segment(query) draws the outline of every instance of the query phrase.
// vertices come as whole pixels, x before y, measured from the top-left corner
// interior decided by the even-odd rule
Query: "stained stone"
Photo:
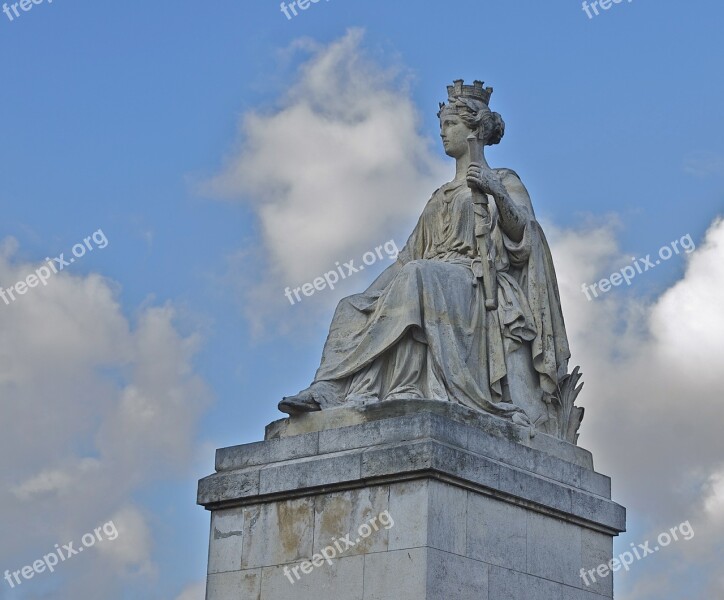
[[[284,436],[219,451],[219,471],[199,483],[199,500],[213,515],[207,600],[270,600],[299,599],[426,600],[495,598],[517,600],[591,600],[614,597],[610,578],[588,588],[580,577],[580,570],[593,568],[612,559],[612,538],[625,529],[625,509],[611,501],[609,480],[586,466],[586,451],[539,432],[531,439],[526,428],[511,424],[506,435],[496,435],[491,414],[468,419],[466,409],[431,410],[429,403],[407,400],[416,413],[407,416],[376,410],[375,417],[368,419],[364,408],[342,408],[344,419],[334,415],[334,409],[317,413],[313,429],[292,435],[287,427]],[[348,534],[354,545],[318,567],[312,564],[314,557]],[[360,538],[360,527],[386,512],[394,523]],[[229,481],[260,481],[259,486],[229,485]],[[299,580],[291,573],[296,566]]]

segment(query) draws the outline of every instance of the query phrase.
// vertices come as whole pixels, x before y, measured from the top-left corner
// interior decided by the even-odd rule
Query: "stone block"
[[[428,536],[427,543],[428,547],[462,556],[466,553],[467,502],[468,492],[459,487],[433,480],[429,483],[427,509],[428,515],[427,524]]]
[[[241,564],[244,518],[244,513],[242,508],[215,511],[212,515],[211,526],[208,573],[217,573],[241,570]]]
[[[534,503],[566,513],[572,513],[572,492],[571,488],[518,469],[508,468],[501,468],[498,487],[500,491]]]
[[[581,547],[582,563],[582,568],[587,571],[598,568],[600,565],[607,564],[612,560],[613,552],[613,541],[610,536],[594,531],[584,529],[582,532],[582,543]],[[602,578],[597,573],[584,579],[579,579],[579,586],[588,591],[597,593],[609,597],[613,597],[613,575],[609,572],[607,576]],[[591,585],[586,585],[587,580]]]
[[[416,442],[406,442],[391,446],[385,446],[380,449],[374,448],[363,451],[361,467],[361,477],[367,478],[398,474],[402,469],[406,472],[426,470],[432,467],[434,459],[433,455],[435,444],[430,441],[418,441]]]
[[[530,511],[527,514],[527,573],[551,581],[575,587],[580,587],[581,552],[581,527],[556,518]]]
[[[500,463],[489,458],[451,447],[435,444],[434,448],[435,468],[455,477],[486,488],[495,489],[499,488],[500,474],[503,467]]]
[[[243,533],[242,568],[247,569],[296,562],[313,555],[314,499],[307,497],[298,499],[292,499],[252,506],[244,508],[244,529]]]
[[[579,479],[581,488],[591,492],[602,497],[610,499],[611,497],[611,479],[608,477],[591,470],[579,467],[580,475]]]
[[[338,454],[328,457],[288,461],[282,464],[278,463],[262,469],[260,474],[259,489],[261,494],[268,494],[282,492],[292,489],[301,489],[336,484],[341,482],[360,479],[360,466],[361,458],[359,454]]]
[[[489,573],[489,581],[488,598],[498,600],[568,600],[568,594],[576,590],[563,584],[501,567],[491,566]],[[598,600],[602,600],[599,595]]]
[[[258,469],[248,471],[235,471],[223,473],[219,473],[202,479],[199,483],[197,503],[205,505],[212,505],[226,500],[232,498],[238,498],[246,496],[259,494],[259,485],[260,477]]]
[[[290,567],[298,567],[299,564],[269,567],[263,569],[260,600],[363,600],[364,555],[343,557],[335,560],[333,568],[325,563],[320,567],[314,567],[308,575],[297,569],[298,578],[291,572]]]
[[[345,427],[338,429],[327,429],[319,432],[319,451],[323,453],[341,451],[358,448],[367,448],[384,444],[429,438],[433,437],[437,440],[462,447],[466,446],[468,433],[467,429],[437,415],[429,413],[421,413],[415,415],[372,421],[361,426],[357,425]]]
[[[239,571],[210,574],[207,580],[206,600],[261,600],[260,590],[261,576],[261,569],[248,571]]]
[[[428,535],[428,499],[431,480],[419,479],[389,485],[389,510],[395,521],[395,526],[389,531],[389,550],[395,550],[423,547],[427,545]]]
[[[216,471],[223,471],[236,470],[259,465],[267,465],[277,462],[310,456],[317,454],[319,449],[318,445],[319,433],[312,433],[303,435],[264,442],[259,442],[226,448],[218,449],[216,453]]]
[[[612,530],[625,531],[626,516],[625,509],[619,505],[612,502],[606,498],[582,493],[577,491],[572,494],[572,512],[588,520],[599,523],[604,524]]]
[[[350,534],[350,540],[356,545],[345,552],[345,556],[375,552],[385,552],[388,548],[389,533],[391,529],[379,522],[378,516],[389,509],[389,486],[378,486],[316,496],[315,504],[314,548],[316,552]],[[361,532],[360,527],[369,527]]]
[[[466,557],[432,549],[428,549],[427,589],[426,600],[475,600],[488,599],[488,575],[489,565]]]
[[[467,547],[464,555],[479,561],[524,572],[527,564],[527,510],[504,501],[470,492],[468,500],[467,523]]]
[[[406,550],[398,550],[365,555],[364,576],[364,600],[418,600],[430,598],[427,594],[427,580],[428,548],[413,548]]]

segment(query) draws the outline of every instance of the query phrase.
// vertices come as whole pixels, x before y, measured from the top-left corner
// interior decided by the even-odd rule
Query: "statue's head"
[[[501,116],[497,113],[490,110],[489,103],[493,88],[484,88],[482,81],[474,81],[473,85],[464,85],[463,80],[456,80],[452,86],[448,86],[448,104],[440,103],[440,110],[438,114],[440,120],[441,134],[445,151],[448,155],[456,158],[463,155],[467,147],[467,137],[471,132],[477,134],[486,145],[498,144],[504,135],[505,125]]]

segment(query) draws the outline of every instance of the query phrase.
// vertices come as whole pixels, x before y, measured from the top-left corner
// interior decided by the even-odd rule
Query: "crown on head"
[[[441,112],[443,108],[451,112],[457,112],[456,104],[456,100],[460,98],[466,98],[478,100],[482,102],[487,106],[493,92],[493,87],[484,88],[484,82],[475,80],[472,85],[465,85],[464,80],[460,79],[454,81],[452,85],[447,86],[449,104],[440,103]]]
[[[480,100],[488,106],[493,91],[493,87],[484,88],[484,82],[476,80],[474,81],[473,85],[464,85],[464,80],[460,79],[461,80],[455,80],[451,86],[447,86],[448,96],[449,100],[452,100],[458,97],[468,97]]]

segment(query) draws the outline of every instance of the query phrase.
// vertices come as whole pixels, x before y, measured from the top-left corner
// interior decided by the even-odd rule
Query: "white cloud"
[[[705,509],[710,518],[720,524],[724,525],[724,471],[711,475],[709,482],[709,492],[705,500]]]
[[[694,600],[716,597],[712,590],[721,590],[715,576],[724,537],[721,474],[724,470],[724,439],[721,435],[724,407],[721,397],[724,381],[721,359],[724,354],[724,318],[721,312],[721,291],[724,287],[724,220],[716,219],[708,230],[704,243],[694,252],[677,258],[687,263],[684,277],[652,302],[643,302],[635,293],[636,279],[631,295],[618,287],[589,303],[580,287],[610,273],[612,265],[630,265],[630,256],[620,251],[615,239],[615,227],[611,223],[578,232],[552,230],[553,250],[560,281],[562,300],[575,363],[582,365],[586,384],[579,401],[587,408],[580,443],[593,451],[598,470],[613,477],[614,497],[629,508],[629,524],[636,534],[624,536],[623,543],[645,541],[689,519],[697,534],[691,542],[682,542],[638,564],[630,574],[618,574],[618,579],[631,593],[622,600],[652,600],[661,598],[665,588],[675,597],[671,582],[697,576],[701,570],[710,578],[708,595],[696,596],[691,590],[684,597]]]
[[[286,286],[295,287],[335,268],[335,263],[355,258],[393,238],[401,246],[407,240],[394,237],[408,235],[429,196],[443,180],[445,165],[432,153],[429,140],[418,130],[418,112],[411,100],[405,84],[394,69],[381,67],[365,57],[360,30],[353,30],[326,47],[307,42],[296,44],[311,54],[277,110],[245,114],[241,127],[241,151],[229,158],[222,172],[209,183],[214,192],[243,200],[253,209],[260,226],[258,246],[244,251],[240,260],[247,269],[244,286],[248,314],[254,318],[299,315],[298,307],[292,308],[283,293]],[[326,290],[315,295],[314,302],[325,303],[338,296]],[[250,263],[265,267],[252,270]],[[356,290],[364,285],[356,278]]]
[[[79,276],[67,271],[51,277],[47,286],[34,287],[8,304],[0,300],[0,414],[2,418],[0,449],[4,467],[0,470],[0,503],[3,513],[3,537],[0,564],[15,570],[51,552],[56,544],[74,540],[77,545],[82,535],[113,519],[121,534],[117,540],[105,543],[62,565],[64,576],[37,585],[62,585],[61,597],[114,597],[130,577],[147,579],[155,574],[151,528],[134,496],[147,485],[185,474],[195,449],[195,428],[209,394],[191,365],[199,340],[179,333],[175,325],[179,319],[172,306],[146,306],[131,320],[124,315],[117,299],[117,285],[98,275]],[[41,266],[16,260],[17,243],[10,238],[2,243],[0,254],[0,284],[6,289]]]
[[[80,478],[92,471],[97,471],[101,466],[100,461],[90,458],[84,458],[74,462],[66,468],[61,468],[44,470],[15,486],[11,490],[18,500],[25,501],[48,495],[63,495],[72,494],[79,482]]]
[[[136,573],[151,574],[156,571],[151,559],[152,543],[152,535],[146,520],[140,510],[136,507],[129,505],[123,507],[111,516],[106,523],[113,523],[118,536],[112,540],[106,535],[105,539],[97,545],[98,551],[110,561],[122,569],[130,569]],[[112,531],[111,526],[107,530]]]

